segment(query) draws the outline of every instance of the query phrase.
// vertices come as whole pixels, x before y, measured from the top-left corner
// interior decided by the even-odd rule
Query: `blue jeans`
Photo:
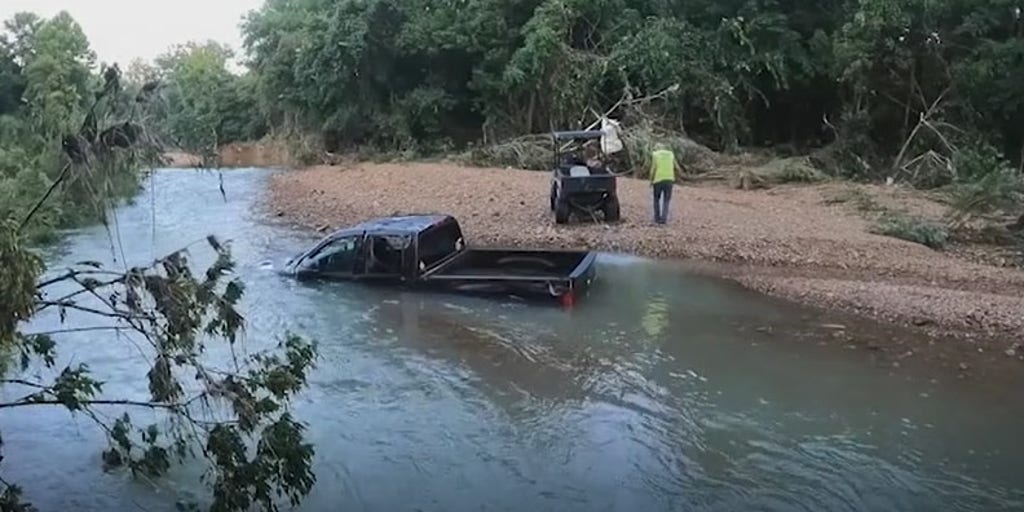
[[[661,181],[653,184],[653,205],[655,222],[659,224],[665,224],[668,218],[669,208],[674,181]]]

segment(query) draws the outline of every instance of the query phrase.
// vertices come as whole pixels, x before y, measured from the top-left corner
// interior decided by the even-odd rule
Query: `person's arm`
[[[654,158],[652,157],[651,163],[649,171],[649,181],[652,185],[654,183],[656,167],[656,162]]]

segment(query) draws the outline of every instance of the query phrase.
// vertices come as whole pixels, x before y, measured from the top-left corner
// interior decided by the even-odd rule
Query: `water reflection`
[[[646,301],[646,310],[643,317],[642,323],[646,334],[648,338],[660,339],[668,330],[668,304],[665,296],[659,293],[654,293],[651,298]]]

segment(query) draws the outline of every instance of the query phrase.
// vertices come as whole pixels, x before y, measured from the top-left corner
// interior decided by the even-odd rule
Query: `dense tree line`
[[[902,156],[908,160],[930,150],[950,158],[942,139],[958,149],[990,144],[1011,161],[1019,162],[1024,136],[1024,94],[1017,86],[1024,75],[1024,24],[1016,0],[697,0],[677,3],[660,0],[270,0],[247,18],[243,29],[264,114],[272,126],[294,125],[323,135],[330,148],[362,143],[402,146],[463,143],[581,125],[628,95],[640,97],[678,86],[645,108],[645,115],[718,149],[785,144],[805,148],[840,142],[871,164],[876,157],[892,162],[917,127],[916,138]],[[918,128],[922,115],[935,130]]]

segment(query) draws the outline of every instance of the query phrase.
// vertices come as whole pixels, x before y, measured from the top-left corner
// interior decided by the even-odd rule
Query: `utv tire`
[[[612,197],[608,199],[603,207],[604,216],[606,222],[618,222],[620,219],[620,205],[617,197]]]
[[[556,200],[555,211],[555,218],[556,224],[563,224],[569,221],[570,211],[568,201],[562,200]]]
[[[550,210],[554,212],[556,208],[557,192],[557,186],[555,182],[552,182],[550,196]]]

